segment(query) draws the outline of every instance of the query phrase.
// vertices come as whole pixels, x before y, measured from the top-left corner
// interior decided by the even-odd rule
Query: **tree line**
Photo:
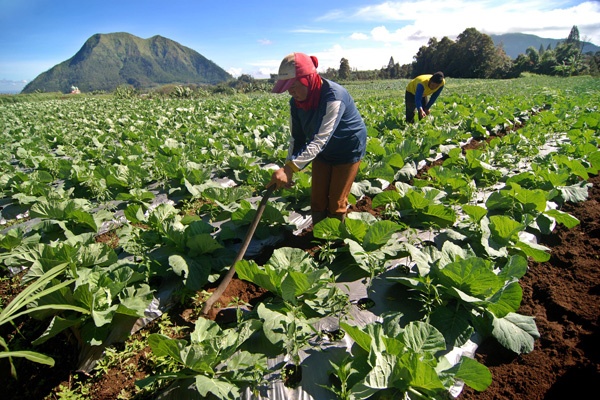
[[[600,76],[600,52],[583,52],[584,42],[580,38],[578,27],[574,25],[567,39],[558,43],[553,50],[549,44],[547,48],[528,47],[525,54],[520,54],[514,61],[507,55],[501,46],[495,46],[491,37],[478,31],[474,28],[468,28],[458,36],[456,42],[444,36],[439,42],[435,37],[430,39],[427,45],[420,48],[411,64],[400,65],[391,58],[388,65],[378,70],[364,71],[352,70],[347,59],[341,58],[339,69],[329,68],[321,75],[332,80],[363,80],[409,78],[442,70],[446,76],[457,78],[505,79],[517,77],[526,72],[548,75],[566,76],[585,75]]]

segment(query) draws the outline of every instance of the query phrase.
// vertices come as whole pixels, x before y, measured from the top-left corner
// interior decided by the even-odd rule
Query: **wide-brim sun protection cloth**
[[[277,81],[272,90],[273,93],[282,93],[288,90],[295,81],[296,78],[309,75],[317,72],[316,68],[318,65],[318,61],[316,57],[307,55],[303,53],[290,53],[281,62],[278,74],[276,77]]]

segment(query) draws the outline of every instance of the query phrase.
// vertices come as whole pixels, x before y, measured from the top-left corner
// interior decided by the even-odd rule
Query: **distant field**
[[[284,391],[283,359],[311,371],[311,357],[334,355],[320,365],[347,383],[344,390],[358,399],[381,393],[396,398],[405,392],[424,398],[439,398],[462,383],[478,391],[487,389],[493,378],[486,366],[465,355],[451,361],[443,357],[453,349],[463,349],[474,336],[492,337],[515,354],[531,353],[540,336],[533,316],[518,313],[523,291],[518,282],[527,272],[527,261],[547,262],[551,250],[534,239],[552,233],[558,224],[571,229],[580,221],[562,210],[564,204],[585,201],[590,177],[600,169],[600,79],[588,77],[560,78],[531,75],[511,80],[449,79],[430,116],[410,126],[404,120],[404,80],[343,83],[352,94],[368,128],[368,148],[349,198],[355,209],[343,223],[329,218],[311,229],[316,241],[310,252],[278,242],[271,257],[242,260],[236,267],[241,278],[272,294],[246,312],[241,297],[219,305],[238,312],[227,327],[197,314],[210,290],[228,270],[256,212],[256,204],[270,179],[271,167],[284,163],[289,140],[289,96],[261,93],[174,98],[166,96],[67,95],[58,93],[0,96],[0,266],[6,295],[0,298],[0,356],[11,357],[17,372],[36,366],[46,382],[54,371],[75,371],[82,365],[59,366],[62,355],[89,351],[97,357],[86,372],[100,376],[112,368],[128,368],[126,360],[136,356],[136,375],[114,395],[155,394],[178,377],[203,395],[209,393],[221,399],[242,398],[244,393]],[[279,191],[269,202],[254,237],[265,244],[298,228],[292,216],[310,216],[310,167],[296,174],[294,187]],[[189,325],[166,307],[152,333],[129,337],[131,325],[156,311],[159,295],[169,283],[176,305],[191,311]],[[401,287],[404,299],[362,310],[347,289],[350,285],[376,299],[376,283]],[[289,388],[298,396],[309,386],[320,400],[343,388],[307,379],[301,387]],[[347,340],[329,339],[316,327],[327,319]],[[45,398],[37,382],[18,389],[24,398]],[[129,346],[137,340],[135,352],[113,344],[118,331]],[[342,373],[350,361],[357,373],[350,378]],[[353,344],[353,358],[342,358],[348,343]],[[22,283],[38,285],[37,290],[22,291]],[[95,346],[108,346],[112,351],[94,353]],[[27,298],[15,306],[16,291]],[[20,311],[35,311],[33,319]],[[68,333],[73,342],[59,340]],[[50,391],[66,391],[57,384]]]

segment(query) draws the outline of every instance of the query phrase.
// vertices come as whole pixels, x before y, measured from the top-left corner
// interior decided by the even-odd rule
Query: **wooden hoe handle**
[[[248,247],[254,233],[257,227],[268,200],[275,189],[275,185],[268,186],[266,192],[262,198],[257,209],[256,214],[248,230],[241,247],[231,267],[219,285],[216,289],[203,305],[202,312],[204,316],[208,315],[214,303],[219,299],[226,289],[235,273],[235,264],[242,259]]]

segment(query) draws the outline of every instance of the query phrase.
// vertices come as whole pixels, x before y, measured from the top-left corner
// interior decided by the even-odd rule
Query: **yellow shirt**
[[[430,79],[434,75],[430,74],[424,74],[417,77],[410,81],[406,88],[408,92],[416,95],[417,89],[418,84],[422,84],[424,89],[423,96],[428,96],[441,88],[445,85],[445,78],[439,86],[439,87],[434,90],[430,89],[428,84]]]

